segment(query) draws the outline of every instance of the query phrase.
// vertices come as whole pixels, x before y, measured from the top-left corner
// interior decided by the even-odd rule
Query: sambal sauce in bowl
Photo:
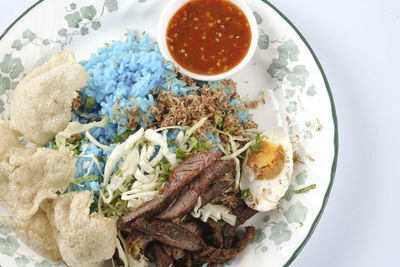
[[[218,80],[223,79],[235,73],[241,69],[249,62],[255,51],[258,39],[258,28],[253,14],[249,7],[241,0],[176,0],[171,2],[161,15],[158,27],[158,42],[161,52],[166,59],[172,61],[179,67],[179,71],[188,76],[198,80]]]

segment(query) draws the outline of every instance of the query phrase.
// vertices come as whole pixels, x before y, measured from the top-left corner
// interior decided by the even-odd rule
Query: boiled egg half
[[[249,149],[242,167],[240,182],[240,187],[241,191],[248,190],[244,196],[244,200],[249,207],[258,211],[267,211],[276,207],[281,199],[285,194],[291,182],[293,170],[293,149],[287,132],[282,126],[264,131],[261,136],[262,146],[258,148],[258,151],[253,151]]]

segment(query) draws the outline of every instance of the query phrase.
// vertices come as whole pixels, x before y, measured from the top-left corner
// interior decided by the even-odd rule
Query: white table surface
[[[322,266],[327,267],[366,266],[400,266],[400,224],[400,170],[396,167],[400,166],[400,138],[399,134],[400,126],[400,66],[400,0],[271,0],[298,28],[310,43],[324,68],[332,89],[335,101],[339,125],[339,159],[335,182],[328,204],[318,226],[307,245],[291,266]],[[35,0],[0,0],[0,32],[4,31],[23,11],[36,2]]]

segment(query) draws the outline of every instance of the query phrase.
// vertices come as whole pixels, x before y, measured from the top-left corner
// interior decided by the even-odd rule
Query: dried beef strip
[[[231,180],[226,179],[222,179],[220,180],[219,180],[204,191],[201,195],[201,202],[202,206],[203,206],[210,202],[214,199],[219,196],[229,188],[233,183],[233,181]]]
[[[248,207],[243,200],[241,200],[236,208],[232,210],[232,214],[237,216],[236,218],[236,222],[235,226],[230,225],[226,223],[225,234],[226,236],[224,240],[224,248],[230,248],[232,245],[233,240],[236,235],[236,228],[240,225],[244,223],[250,218],[258,212]]]
[[[236,256],[241,253],[244,249],[256,235],[254,226],[248,226],[244,235],[235,245],[234,247],[226,249],[220,249],[210,246],[203,250],[200,255],[194,255],[197,261],[211,263],[221,263],[232,258],[232,257]]]
[[[165,220],[171,220],[189,212],[193,209],[196,204],[198,198],[204,191],[208,186],[216,180],[222,177],[227,173],[233,170],[235,164],[233,160],[225,161],[219,160],[216,161],[202,172],[197,179],[192,182],[187,190],[185,190],[171,206],[159,215],[158,214],[157,218]]]
[[[150,236],[148,236],[141,232],[134,229],[132,229],[125,241],[125,242],[127,246],[128,252],[133,258],[138,260],[143,252],[144,248],[146,248],[149,243],[153,240]]]
[[[210,228],[211,232],[209,236],[210,241],[213,246],[218,248],[222,247],[223,243],[223,234],[220,223],[212,219],[208,219],[206,223],[209,228]]]
[[[174,266],[174,262],[171,256],[167,255],[159,243],[155,243],[154,246],[154,252],[156,267],[172,267]]]
[[[131,227],[144,233],[150,236],[160,242],[166,244],[170,246],[179,248],[190,251],[196,251],[200,250],[204,247],[204,243],[202,239],[197,236],[183,227],[168,221],[156,220],[152,221],[148,221],[143,218],[140,218],[131,224]]]

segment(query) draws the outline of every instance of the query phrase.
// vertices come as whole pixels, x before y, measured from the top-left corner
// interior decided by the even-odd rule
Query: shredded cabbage
[[[87,171],[86,176],[90,174],[91,170],[91,169],[93,166],[93,164],[96,164],[96,166],[98,169],[99,173],[103,176],[103,174],[102,169],[98,160],[94,155],[80,155],[77,157],[89,158],[92,160],[89,162],[89,166],[87,166]]]
[[[110,147],[106,145],[102,144],[95,139],[90,133],[87,129],[85,135],[89,140],[90,141],[95,145],[100,148],[107,151],[111,151],[114,150]]]
[[[202,207],[201,206],[201,197],[199,197],[196,205],[191,213],[192,216],[196,218],[200,218],[203,222],[205,222],[210,218],[214,220],[215,221],[221,220],[221,219],[230,224],[234,226],[236,222],[236,216],[229,213],[230,212],[229,208],[223,205],[218,205],[208,204]]]
[[[103,200],[106,204],[110,204],[118,191],[117,196],[123,201],[127,201],[127,207],[132,209],[153,198],[162,186],[164,181],[159,180],[170,173],[168,172],[177,166],[178,162],[175,153],[169,151],[167,139],[167,129],[160,133],[151,129],[145,130],[141,129],[127,138],[126,141],[116,146],[107,160],[104,173],[104,180],[100,194]],[[168,162],[167,173],[164,166],[166,163],[162,161]],[[116,166],[118,171],[112,173]]]
[[[178,146],[181,146],[183,144],[184,140],[184,134],[181,130],[181,132],[179,132],[175,140],[175,144]]]
[[[76,134],[87,131],[94,127],[103,127],[109,122],[109,118],[107,117],[106,117],[101,120],[101,121],[89,123],[87,124],[81,124],[80,122],[76,121],[70,122],[66,128],[62,131],[57,134],[55,138],[56,144],[58,147],[65,146],[66,144],[66,140],[73,135]]]
[[[223,131],[217,130],[220,134],[223,134],[228,136],[230,141],[232,154],[230,153],[224,149],[224,148],[221,144],[217,144],[218,148],[226,155],[220,158],[223,160],[226,160],[233,159],[235,163],[235,174],[236,172],[235,179],[235,191],[239,190],[240,179],[241,173],[240,168],[241,170],[240,161],[238,157],[238,156],[244,152],[255,143],[254,139],[250,141],[246,138],[241,137],[233,136],[229,133]],[[238,149],[237,150],[237,145],[235,141],[248,141],[242,148]]]
[[[122,143],[117,145],[112,152],[109,157],[106,163],[104,170],[104,177],[103,184],[107,190],[108,194],[108,198],[103,194],[101,194],[104,202],[108,204],[111,202],[114,192],[116,188],[114,190],[109,186],[107,186],[109,182],[111,174],[115,167],[118,161],[131,150],[134,145],[142,138],[144,133],[144,129],[142,128],[135,133],[129,136],[127,140]]]
[[[206,117],[201,118],[195,125],[194,125],[189,129],[186,131],[184,138],[184,142],[186,142],[194,132],[204,124],[208,118]]]

